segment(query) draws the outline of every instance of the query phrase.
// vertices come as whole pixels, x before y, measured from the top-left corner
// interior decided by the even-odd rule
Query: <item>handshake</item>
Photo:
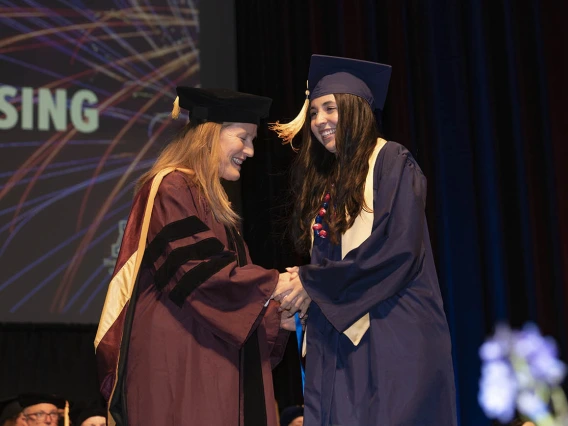
[[[285,269],[287,272],[281,273],[274,293],[271,298],[280,303],[279,312],[282,312],[281,321],[281,328],[291,331],[295,331],[295,322],[294,315],[297,311],[304,325],[307,317],[306,313],[311,302],[310,298],[303,286],[298,273],[299,267],[290,267]]]

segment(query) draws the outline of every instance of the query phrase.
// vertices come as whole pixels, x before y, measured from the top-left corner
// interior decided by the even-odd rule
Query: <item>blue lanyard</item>
[[[301,369],[302,387],[302,392],[304,393],[305,378],[305,374],[304,367],[302,361],[302,356],[303,330],[300,318],[298,313],[295,314],[296,334],[297,340],[300,365]]]

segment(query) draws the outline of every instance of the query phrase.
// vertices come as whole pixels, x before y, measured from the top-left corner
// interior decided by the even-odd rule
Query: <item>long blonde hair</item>
[[[235,227],[241,219],[232,209],[228,197],[220,181],[219,168],[221,156],[220,151],[220,133],[225,124],[209,122],[195,124],[190,122],[181,131],[163,150],[150,170],[143,174],[138,181],[134,192],[138,192],[143,185],[154,178],[159,171],[167,167],[178,167],[190,169],[195,173],[190,177],[200,189],[200,193],[210,207],[216,219],[224,225]]]

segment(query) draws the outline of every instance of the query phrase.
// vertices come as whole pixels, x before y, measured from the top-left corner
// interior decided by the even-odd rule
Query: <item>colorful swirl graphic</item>
[[[177,84],[197,86],[199,82],[199,14],[197,1],[63,1],[0,0],[0,231],[0,321],[97,322],[124,223],[132,198],[134,182],[153,162],[161,147],[182,123],[173,124],[169,116]]]

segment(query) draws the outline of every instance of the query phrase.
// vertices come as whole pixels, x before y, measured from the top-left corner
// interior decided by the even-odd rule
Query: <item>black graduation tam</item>
[[[74,404],[70,412],[70,418],[72,421],[74,426],[80,426],[86,420],[92,417],[99,416],[107,418],[107,409],[103,400],[101,399],[97,399],[90,401],[78,402]]]
[[[281,414],[280,419],[280,426],[287,426],[294,420],[299,417],[303,416],[304,412],[304,408],[301,406],[292,406],[284,409]]]
[[[371,105],[372,109],[383,109],[387,93],[392,70],[391,66],[373,62],[338,57],[319,55],[312,55],[310,65],[308,79],[308,86],[310,100],[329,94],[340,93],[350,94],[362,97]]]
[[[179,114],[179,107],[188,110],[190,120],[195,119],[201,122],[214,122],[218,123],[231,122],[259,124],[261,118],[267,118],[272,100],[272,99],[265,97],[248,94],[225,89],[206,89],[183,86],[176,87],[177,96],[172,113],[172,117],[176,119]]]
[[[66,405],[66,400],[55,395],[50,394],[36,393],[25,393],[27,394],[22,394],[18,397],[18,401],[22,408],[23,409],[30,406],[38,404],[47,403],[55,405],[58,409],[64,409]]]
[[[22,406],[19,403],[17,397],[13,397],[2,401],[0,401],[0,425],[3,425],[6,420],[11,419],[15,417],[20,414],[23,410]]]
[[[358,96],[366,100],[374,111],[383,109],[388,89],[391,73],[391,66],[367,61],[338,57],[319,55],[312,55],[309,70],[305,102],[298,116],[289,123],[282,124],[277,122],[269,126],[271,130],[274,130],[285,143],[290,143],[295,135],[302,129],[305,121],[310,101],[329,94],[350,94]]]

